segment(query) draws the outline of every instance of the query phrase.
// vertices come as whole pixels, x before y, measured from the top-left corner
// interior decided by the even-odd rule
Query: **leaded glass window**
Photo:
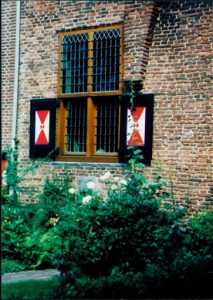
[[[97,101],[96,106],[97,104],[97,109],[96,136],[96,152],[99,153],[105,153],[103,152],[110,153],[117,152],[118,150],[118,134],[119,106],[118,99],[114,98],[109,99],[105,98],[107,99],[102,99],[102,101]]]
[[[61,40],[61,66],[60,71],[61,95],[87,94],[119,91],[121,87],[122,57],[121,44],[122,32],[121,27],[117,28],[103,30],[97,29],[92,29],[81,32],[75,33],[75,31],[70,33],[63,33]]]
[[[63,38],[62,66],[62,94],[71,94],[87,92],[87,87],[88,65],[88,33],[83,33],[81,34],[65,35]]]
[[[69,152],[86,152],[86,132],[87,112],[87,108],[85,99],[81,100],[68,102],[67,106],[66,135],[66,150]]]
[[[104,91],[114,91],[119,89],[119,84],[120,62],[120,40],[121,34],[120,29],[114,29],[110,30],[98,31],[93,34],[93,68],[92,79],[93,91],[97,92]]]
[[[123,45],[122,47],[123,35],[122,24],[100,28],[94,28],[69,32],[60,32],[60,49],[59,80],[58,95],[61,100],[59,119],[59,123],[58,138],[60,146],[60,154],[62,158],[75,161],[102,161],[117,162],[118,158],[120,123],[120,103],[119,96],[122,92]]]

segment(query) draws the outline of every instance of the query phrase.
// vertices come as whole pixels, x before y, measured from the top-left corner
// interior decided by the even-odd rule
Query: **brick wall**
[[[20,143],[19,152],[19,158],[22,163],[29,163],[29,123],[30,101],[31,97],[57,97],[59,52],[58,41],[58,32],[68,30],[92,26],[98,26],[111,25],[114,23],[124,22],[125,48],[124,58],[125,62],[124,71],[124,80],[135,79],[140,79],[147,61],[147,54],[150,43],[149,33],[153,31],[153,26],[150,25],[152,19],[156,17],[155,6],[152,1],[140,2],[142,1],[36,1],[22,1],[21,10],[20,62],[20,81],[18,111],[18,139]],[[37,175],[32,175],[35,185],[41,184],[45,175],[52,172],[56,172],[61,174],[66,171],[71,176],[75,177],[77,183],[79,177],[90,176],[97,178],[109,169],[116,176],[123,176],[125,169],[122,165],[116,164],[115,165],[109,164],[99,165],[67,163],[63,164],[58,162],[51,166],[50,171],[50,164],[46,164],[38,170]],[[138,23],[142,27],[138,30]],[[142,45],[140,41],[144,41]]]
[[[154,131],[154,147],[153,164],[159,154],[166,169],[166,175],[170,166],[175,188],[175,195],[184,205],[197,207],[210,204],[210,187],[212,179],[210,173],[211,162],[210,151],[212,134],[210,130],[211,123],[210,80],[210,29],[212,14],[209,1],[176,1],[166,2],[161,5],[162,1],[157,4],[153,1],[34,1],[23,0],[21,6],[20,66],[20,77],[18,111],[18,128],[17,137],[20,142],[19,151],[19,159],[23,163],[29,164],[29,120],[30,98],[35,97],[57,97],[58,53],[58,31],[67,30],[89,26],[107,25],[120,22],[124,22],[124,80],[137,79],[143,80],[145,92],[155,92]],[[97,178],[107,170],[111,170],[116,175],[122,176],[125,168],[120,165],[95,165],[85,164],[81,165],[69,163],[58,163],[45,163],[32,177],[36,184],[41,183],[45,175],[55,172],[62,174],[66,171],[75,177],[93,176]],[[187,191],[190,195],[190,200],[184,201],[184,195]],[[152,168],[148,168],[147,173],[151,172]]]
[[[144,83],[144,87],[145,91],[151,91],[155,94],[154,125],[154,157],[159,154],[162,159],[165,166],[170,167],[175,187],[175,193],[177,198],[184,199],[184,195],[188,192],[190,200],[187,200],[187,204],[212,206],[211,190],[213,178],[211,173],[213,153],[212,140],[212,91],[211,86],[212,60],[212,46],[211,42],[212,32],[212,19],[213,15],[211,10],[210,1],[171,1],[162,5],[158,20],[155,29],[152,47],[150,48],[148,65]]]
[[[4,148],[6,144],[11,144],[12,132],[12,123],[13,101],[14,72],[15,60],[15,52],[16,20],[16,0],[12,1],[1,1],[1,16],[2,14],[1,23],[1,52],[2,70],[1,77],[2,91],[1,89],[2,97],[1,103],[2,105],[2,147]]]

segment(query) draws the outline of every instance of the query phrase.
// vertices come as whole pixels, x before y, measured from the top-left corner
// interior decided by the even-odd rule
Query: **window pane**
[[[65,94],[76,93],[80,93],[87,92],[88,55],[88,33],[81,34],[67,35],[63,37],[62,54],[62,93]]]
[[[112,30],[98,31],[93,33],[93,66],[92,83],[94,92],[107,91],[114,91],[119,90],[120,61],[120,47],[121,45],[120,40],[121,34],[120,29],[114,29]]]
[[[68,102],[67,106],[66,139],[66,150],[72,152],[86,152],[86,133],[87,113],[87,109],[86,100],[82,99],[78,99],[77,101],[72,101]]]
[[[117,152],[118,150],[118,130],[119,110],[119,106],[118,99],[113,97],[114,98],[109,98],[107,97],[106,99],[102,98],[97,100],[96,105],[97,109],[96,132],[96,152]]]

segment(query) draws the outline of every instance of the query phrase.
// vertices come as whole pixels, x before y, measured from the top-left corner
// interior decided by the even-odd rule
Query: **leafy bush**
[[[54,225],[54,219],[50,219],[44,209],[38,204],[23,206],[18,204],[14,205],[11,204],[3,205],[2,214],[3,218],[2,223],[2,255],[3,259],[12,260],[16,262],[17,265],[19,261],[20,268],[16,269],[30,269],[50,267],[53,267],[52,259],[52,255],[54,251],[54,246],[56,241],[55,234],[53,229]]]
[[[42,195],[39,203],[35,204],[21,205],[19,196],[24,193],[29,199],[36,196],[32,194],[33,187],[30,186],[26,188],[21,187],[22,182],[30,172],[34,172],[37,167],[43,162],[48,160],[49,156],[39,161],[34,162],[29,166],[21,169],[17,160],[17,149],[18,141],[14,140],[14,148],[8,147],[6,148],[7,156],[7,164],[4,176],[4,185],[2,197],[2,253],[3,259],[8,261],[8,266],[19,265],[17,271],[20,269],[30,269],[50,267],[53,266],[52,259],[52,253],[54,253],[55,234],[53,228],[56,222],[53,220],[57,219],[57,206],[61,204],[57,199],[63,199],[64,195],[61,190],[67,190],[66,187],[65,181],[58,185],[59,179],[56,180],[52,183],[47,181],[44,186]]]
[[[61,271],[61,285],[55,297],[62,298],[180,298],[206,298],[211,297],[210,286],[212,279],[213,259],[212,254],[213,246],[213,213],[207,212],[190,218],[185,209],[177,206],[175,201],[171,202],[171,196],[163,190],[165,185],[160,174],[160,164],[153,173],[153,179],[150,183],[143,175],[143,165],[139,163],[141,156],[140,151],[135,151],[134,156],[129,162],[132,170],[127,172],[126,179],[112,178],[109,171],[99,179],[106,182],[108,189],[108,195],[104,198],[94,192],[93,188],[95,184],[90,182],[86,191],[81,194],[71,185],[69,177],[48,179],[44,183],[43,191],[38,204],[22,206],[12,200],[3,205],[2,242],[2,250],[3,258],[12,259],[23,263],[27,269],[51,267],[55,266]]]
[[[3,205],[2,210],[2,253],[3,259],[11,260],[20,265],[19,269],[27,269],[46,268],[53,267],[53,256],[56,250],[60,246],[59,243],[60,239],[56,233],[55,228],[59,218],[59,207],[65,207],[68,200],[69,202],[73,195],[69,193],[70,183],[68,186],[68,181],[70,181],[66,175],[64,178],[55,178],[51,181],[47,179],[44,184],[43,191],[40,197],[40,201],[35,204],[22,205],[18,202],[14,201],[11,199]]]
[[[15,272],[22,271],[26,269],[26,266],[18,260],[8,259],[3,259],[2,261],[1,268],[1,272],[2,274],[10,272]]]
[[[58,216],[58,211],[59,207],[66,205],[67,199],[68,197],[68,200],[70,196],[69,193],[70,183],[72,180],[66,175],[62,177],[53,176],[52,181],[48,178],[46,178],[43,188],[43,192],[40,196],[41,204],[42,208],[45,210],[46,214],[49,218]]]
[[[29,207],[25,209],[19,205],[5,204],[2,208],[2,251],[3,257],[8,257],[14,259],[21,259],[21,253],[24,252],[24,243],[25,237],[29,234],[31,227],[30,220],[32,219],[28,215],[29,211]]]
[[[62,291],[66,297],[75,298],[117,298],[166,297],[184,297],[185,293],[184,287],[188,288],[188,296],[203,294],[207,297],[209,292],[207,284],[211,276],[212,262],[211,247],[213,227],[210,221],[212,217],[211,213],[191,220],[186,219],[186,212],[183,208],[161,203],[169,195],[160,190],[163,186],[158,175],[152,182],[147,184],[141,172],[135,171],[132,177],[128,179],[119,191],[113,190],[109,191],[108,198],[104,201],[96,195],[92,195],[85,201],[78,197],[70,202],[59,211],[60,217],[56,230],[61,239],[61,245],[56,254],[56,264],[62,275]],[[194,274],[199,278],[206,287],[201,290],[194,288],[193,282],[195,278]],[[206,217],[208,221],[208,233],[203,235]]]

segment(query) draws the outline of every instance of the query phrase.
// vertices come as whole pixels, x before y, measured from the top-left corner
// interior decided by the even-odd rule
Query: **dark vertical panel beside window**
[[[67,127],[66,146],[66,150],[69,152],[86,152],[86,137],[87,109],[87,105],[85,100],[83,99],[79,99],[76,101],[72,101],[68,102],[67,107]]]
[[[96,151],[97,153],[106,152],[117,152],[118,150],[118,132],[119,110],[119,106],[118,99],[116,98],[107,98],[105,99],[101,98],[103,99],[98,99],[96,102],[97,111],[96,134]]]

